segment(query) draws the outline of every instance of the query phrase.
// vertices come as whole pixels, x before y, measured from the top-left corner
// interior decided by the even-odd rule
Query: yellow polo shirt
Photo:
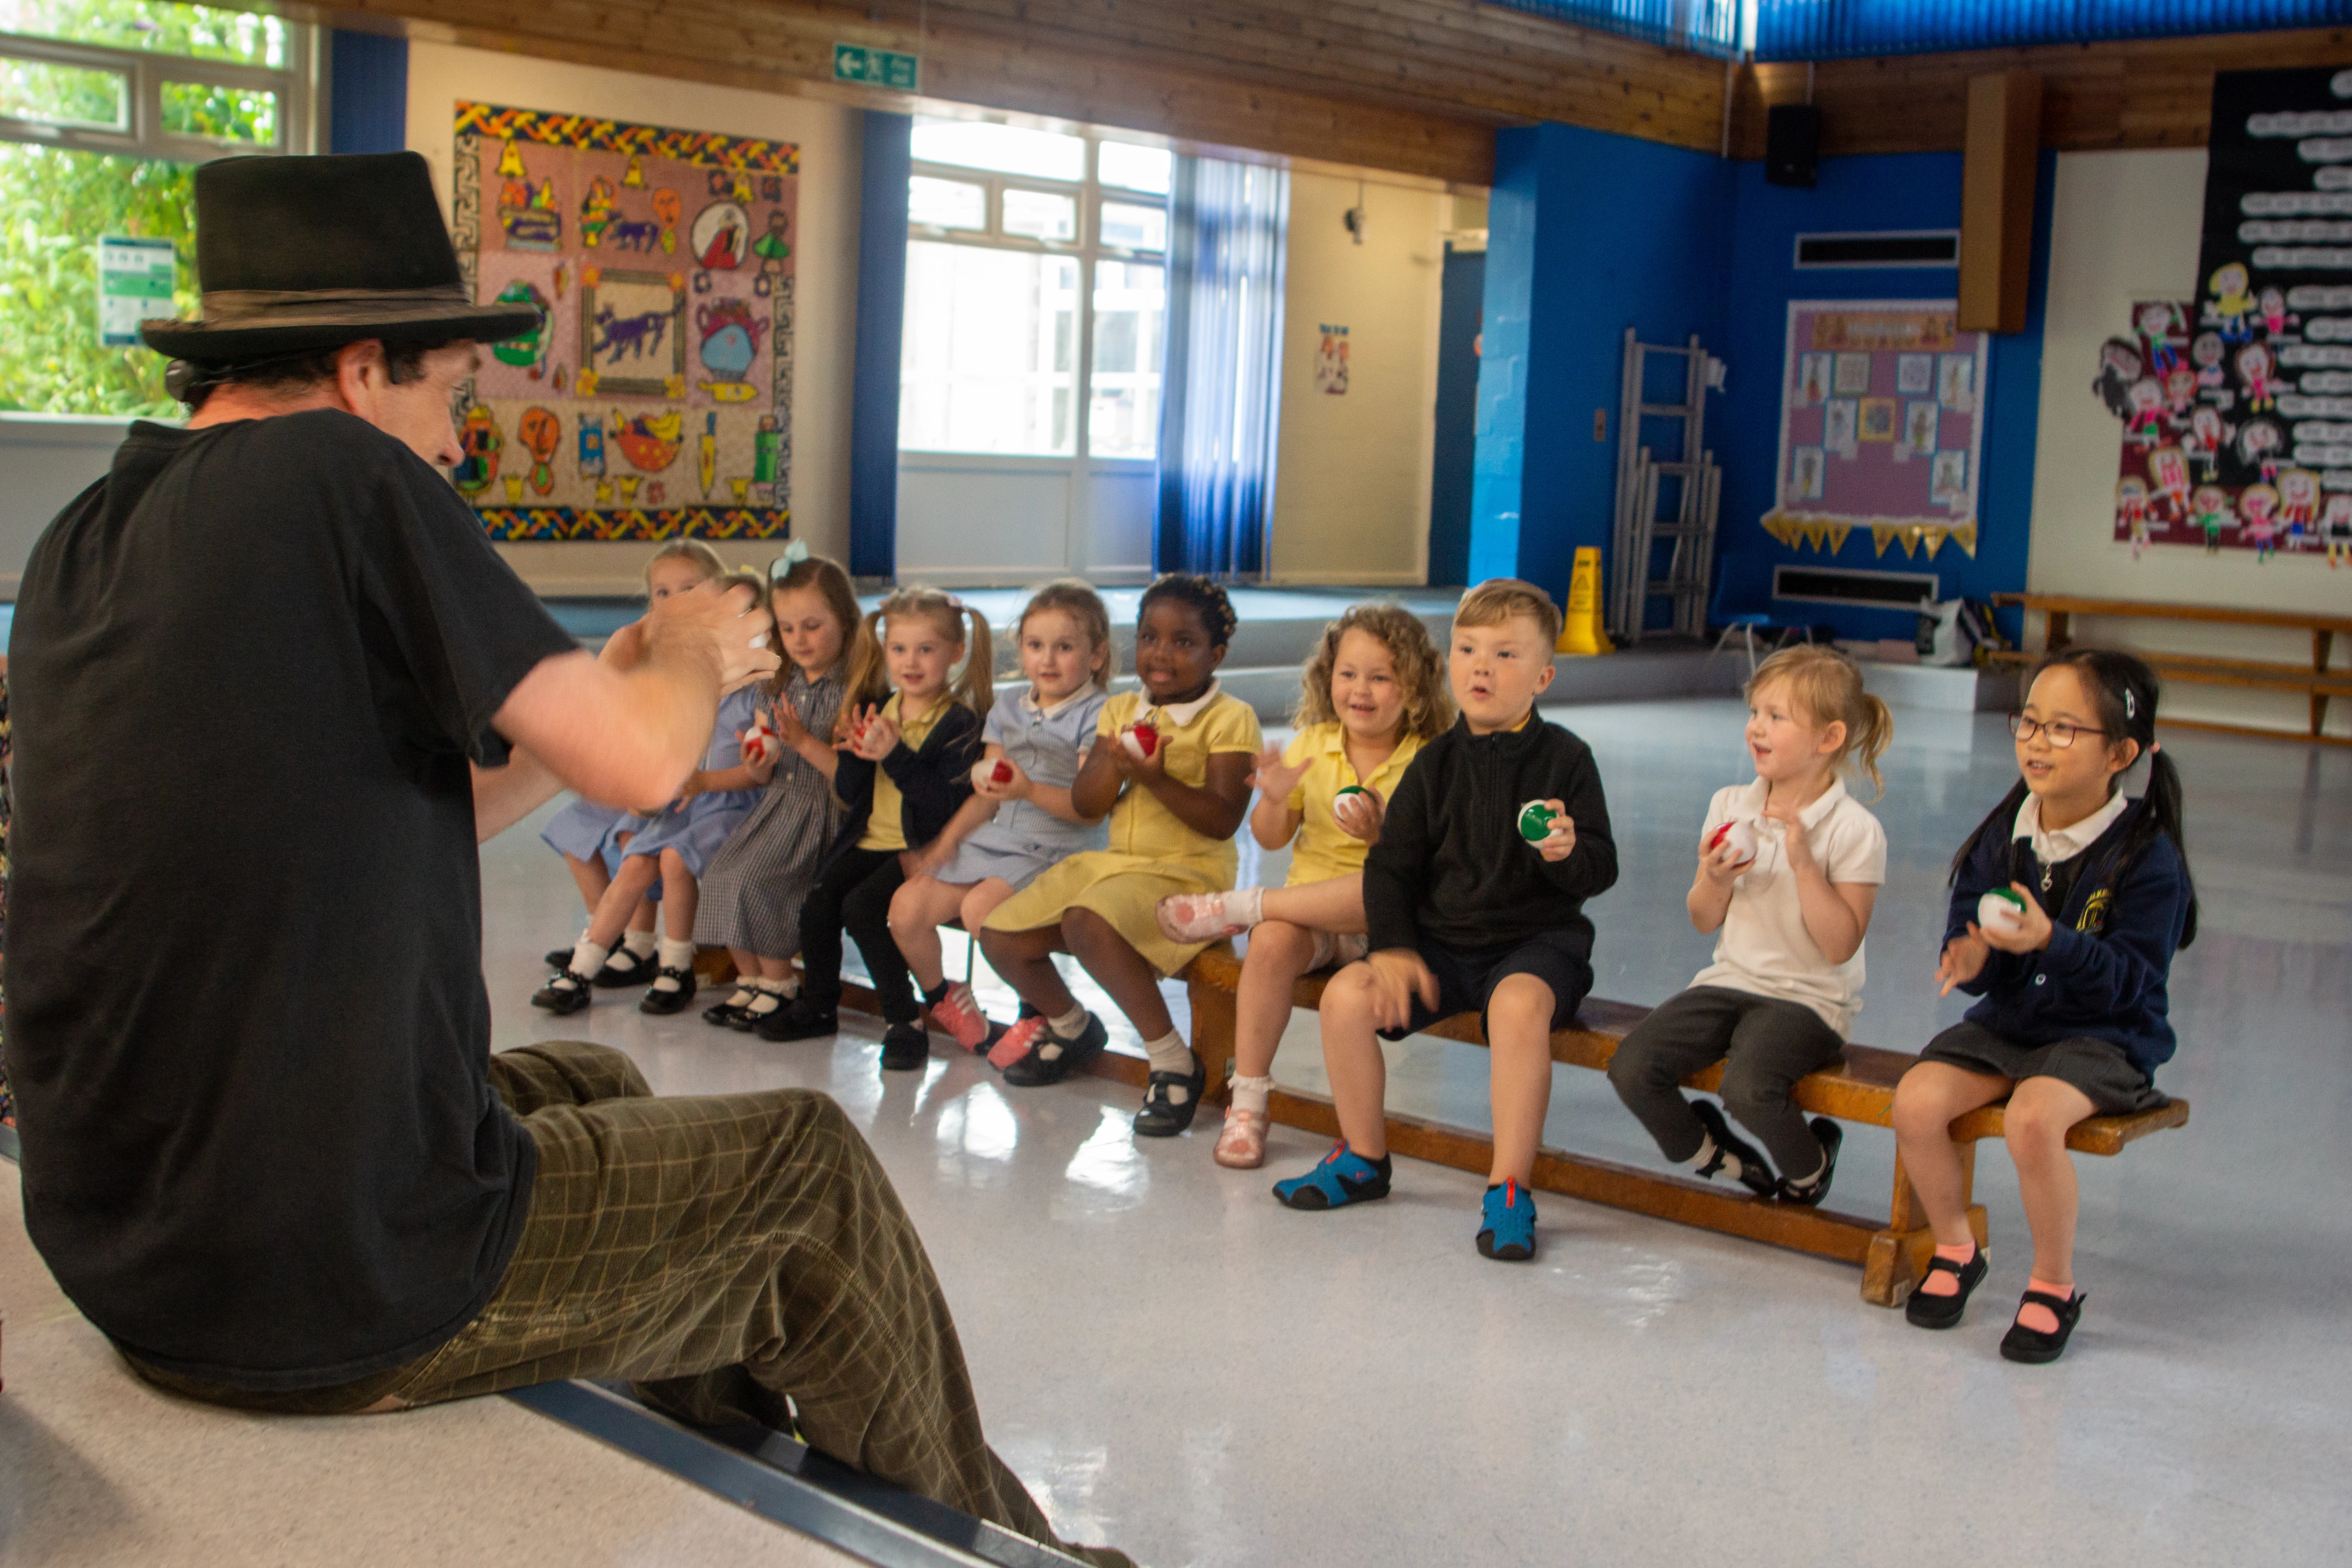
[[[1347,833],[1334,817],[1332,808],[1339,791],[1350,784],[1376,791],[1384,802],[1393,800],[1398,782],[1423,742],[1419,737],[1407,735],[1369,778],[1359,778],[1346,755],[1344,725],[1335,721],[1307,726],[1286,748],[1285,762],[1292,766],[1306,759],[1308,768],[1285,804],[1303,815],[1285,885],[1297,885],[1349,876],[1360,871],[1370,846]]]
[[[880,764],[877,763],[871,808],[866,827],[856,847],[877,851],[902,851],[908,848],[903,827],[903,794]],[[909,749],[919,750],[951,700],[944,691],[938,693],[928,710],[912,721],[900,721],[901,695],[894,691],[882,709],[883,716],[899,724],[901,739]]]

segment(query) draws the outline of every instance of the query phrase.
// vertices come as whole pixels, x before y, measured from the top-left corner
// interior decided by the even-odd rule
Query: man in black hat
[[[476,846],[567,786],[613,803],[667,799],[700,756],[722,695],[778,668],[749,589],[675,596],[591,658],[506,567],[436,467],[458,460],[454,400],[488,343],[538,326],[533,308],[473,305],[417,155],[216,161],[196,174],[203,319],[143,328],[193,414],[185,428],[135,424],[104,477],[51,523],[22,577],[12,640],[18,827],[5,977],[27,1229],[66,1291],[145,1377],[185,1394],[256,1409],[319,1413],[393,1409],[569,1376],[625,1377],[687,1419],[795,1426],[819,1449],[1036,1540],[1052,1542],[1044,1514],[984,1442],[950,1318],[919,1240],[866,1144],[830,1099],[804,1091],[660,1100],[620,1052],[562,1042],[490,1055]]]

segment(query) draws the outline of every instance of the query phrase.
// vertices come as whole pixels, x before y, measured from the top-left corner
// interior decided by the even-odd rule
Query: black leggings
[[[1729,1114],[1757,1136],[1781,1173],[1802,1182],[1820,1169],[1823,1153],[1803,1114],[1789,1100],[1796,1080],[1843,1058],[1839,1035],[1807,1005],[1725,987],[1702,986],[1685,991],[1657,1007],[1624,1038],[1610,1065],[1609,1077],[1623,1102],[1645,1124],[1667,1159],[1685,1163],[1702,1148],[1706,1132],[1678,1088],[1680,1079],[1721,1059],[1727,1063],[1719,1093]]]
[[[842,933],[845,928],[864,957],[887,1024],[910,1024],[919,1020],[920,1007],[906,963],[888,928],[888,912],[893,897],[905,879],[898,852],[852,847],[828,868],[806,897],[800,914],[804,998],[812,1008],[836,1009],[841,996]]]

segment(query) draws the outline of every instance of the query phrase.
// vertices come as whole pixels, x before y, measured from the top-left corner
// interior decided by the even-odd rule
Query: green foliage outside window
[[[144,348],[110,349],[100,346],[97,329],[97,241],[107,235],[170,239],[179,258],[178,315],[196,310],[192,164],[0,141],[0,410],[112,416],[169,416],[178,409],[163,390],[163,359]],[[286,62],[286,26],[277,17],[146,0],[0,0],[0,31],[178,56],[278,68]],[[282,107],[271,92],[192,82],[163,84],[163,128],[173,133],[220,141],[224,149],[276,143]],[[84,121],[111,119],[90,72],[0,58],[0,102],[16,118]]]

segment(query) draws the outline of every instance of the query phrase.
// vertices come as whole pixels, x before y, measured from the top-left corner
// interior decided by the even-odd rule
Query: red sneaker
[[[1034,1016],[1015,1022],[988,1052],[988,1061],[1000,1071],[1027,1056],[1041,1036],[1046,1033],[1048,1026],[1045,1019]]]
[[[991,1031],[990,1022],[979,1007],[969,984],[959,983],[950,988],[946,995],[929,1009],[932,1021],[949,1032],[961,1047],[978,1052],[987,1045]]]

